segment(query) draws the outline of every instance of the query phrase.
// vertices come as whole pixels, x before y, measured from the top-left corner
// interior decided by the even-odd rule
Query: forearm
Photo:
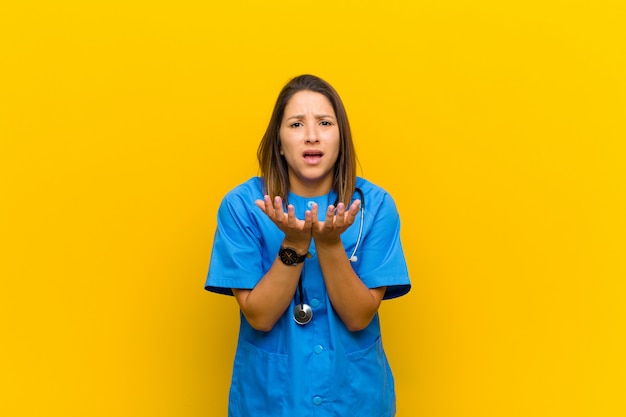
[[[294,295],[304,263],[293,265],[286,265],[277,256],[271,267],[252,290],[232,289],[244,315],[251,326],[258,330],[265,331],[270,331],[288,307]],[[295,249],[298,254],[305,253],[310,242],[305,240],[292,241],[285,237],[282,246]]]
[[[252,290],[233,288],[233,292],[246,319],[253,328],[263,331],[270,331],[283,314],[294,296],[303,266],[302,262],[295,265],[286,265],[277,257],[271,267]],[[306,210],[304,220],[296,219],[294,205],[288,205],[286,214],[283,209],[282,199],[277,196],[273,200],[266,194],[263,200],[256,200],[254,204],[268,216],[285,235],[282,243],[284,247],[292,248],[300,255],[308,251],[312,236],[311,231],[311,212]]]
[[[370,289],[363,283],[355,272],[346,256],[342,243],[339,241],[331,244],[327,243],[316,246],[318,256],[329,298],[334,308],[348,329],[352,331],[362,330],[370,323],[377,311],[385,291],[385,287]]]
[[[302,264],[294,266],[289,266],[285,265],[277,258],[271,268],[252,290],[241,290],[233,289],[233,292],[246,319],[253,328],[263,331],[270,331],[288,307],[294,296],[302,268]]]

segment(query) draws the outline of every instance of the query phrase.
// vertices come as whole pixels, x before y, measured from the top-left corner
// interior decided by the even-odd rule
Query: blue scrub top
[[[305,260],[303,282],[304,301],[312,307],[313,319],[303,327],[293,320],[293,310],[300,298],[295,295],[289,307],[270,332],[255,331],[240,313],[240,328],[229,399],[229,417],[345,416],[386,417],[395,415],[395,398],[393,377],[382,346],[378,313],[364,330],[349,332],[329,302],[313,240],[310,249],[311,257]],[[218,293],[232,295],[231,288],[252,289],[271,267],[285,236],[253,202],[264,197],[262,178],[254,177],[229,192],[223,200],[218,212],[218,222],[205,289]],[[352,267],[368,288],[387,286],[385,300],[406,294],[411,288],[400,238],[400,222],[394,201],[383,189],[359,177],[356,186],[364,192],[364,215],[362,237]],[[308,198],[289,193],[288,202],[294,205],[297,217],[301,219],[314,202],[320,206],[320,221],[324,219],[327,206],[335,203],[336,193]],[[359,212],[353,225],[341,235],[347,257],[352,254],[358,238],[361,216]]]

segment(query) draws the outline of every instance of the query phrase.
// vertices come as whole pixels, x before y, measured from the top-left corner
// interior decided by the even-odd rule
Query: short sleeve
[[[368,212],[374,214],[373,222],[367,234],[364,238],[360,252],[359,261],[357,272],[363,282],[370,288],[386,286],[387,288],[384,299],[389,299],[398,297],[408,293],[411,287],[405,258],[400,238],[400,219],[394,202],[390,194],[384,193],[379,198],[379,204],[374,201],[369,205],[375,204],[375,210]],[[367,204],[365,209],[368,214]]]
[[[206,290],[222,294],[232,295],[232,288],[252,289],[263,275],[261,253],[262,239],[253,214],[256,208],[252,196],[249,200],[243,195],[231,192],[222,201],[218,211],[217,226],[214,239],[208,275],[205,285]]]

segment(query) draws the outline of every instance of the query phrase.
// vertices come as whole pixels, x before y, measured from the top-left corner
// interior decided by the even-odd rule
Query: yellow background
[[[396,200],[402,218],[402,236],[413,285],[411,294],[381,306],[385,347],[396,376],[399,417],[626,416],[626,241],[626,118],[626,3],[619,1],[361,1],[273,2],[151,1],[75,2],[63,0],[3,5],[0,12],[0,364],[0,416],[224,416],[238,321],[235,300],[203,291],[219,201],[227,190],[257,173],[255,153],[277,93],[289,78],[304,72],[320,75],[336,86],[348,108],[364,176],[388,189]]]

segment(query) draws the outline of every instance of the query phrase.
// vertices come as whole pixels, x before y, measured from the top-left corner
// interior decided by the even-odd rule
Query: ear
[[[280,155],[284,156],[284,152],[282,148],[282,146],[279,151],[280,153]]]

